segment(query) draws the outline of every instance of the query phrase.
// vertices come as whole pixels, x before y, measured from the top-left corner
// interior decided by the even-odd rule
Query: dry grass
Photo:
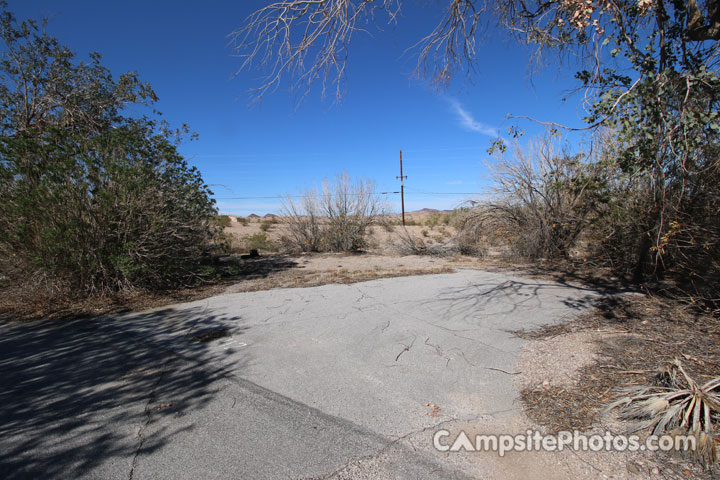
[[[540,385],[521,390],[521,400],[528,415],[534,422],[552,433],[562,430],[586,430],[601,423],[603,410],[616,399],[619,388],[632,385],[660,385],[664,370],[677,359],[681,360],[689,375],[703,383],[717,376],[720,369],[720,323],[716,317],[698,313],[686,305],[645,295],[623,295],[602,299],[594,310],[564,324],[547,326],[533,331],[515,332],[525,339],[543,339],[575,332],[613,332],[611,336],[600,343],[597,361],[580,369],[576,385],[566,387]],[[687,478],[687,471],[697,476],[713,475],[710,471],[704,471],[692,463],[661,458],[669,478]]]
[[[330,284],[349,284],[384,278],[407,276],[438,274],[455,272],[452,268],[445,266],[438,267],[410,269],[374,270],[355,271],[339,270],[331,270],[324,272],[290,272],[269,276],[263,279],[254,281],[242,281],[230,286],[226,293],[234,293],[265,290],[280,288],[312,287]]]
[[[309,287],[330,284],[348,284],[377,279],[402,276],[450,273],[455,270],[444,262],[436,264],[410,258],[357,255],[312,255],[294,256],[275,254],[241,261],[238,257],[227,257],[223,267],[224,275],[214,282],[163,293],[152,293],[141,291],[127,292],[113,296],[100,296],[81,299],[72,299],[59,295],[53,297],[41,296],[23,286],[8,284],[0,284],[0,320],[7,319],[25,321],[43,318],[56,320],[98,316],[133,311],[138,311],[172,304],[197,300],[221,294],[284,288]],[[339,262],[348,265],[343,267]]]

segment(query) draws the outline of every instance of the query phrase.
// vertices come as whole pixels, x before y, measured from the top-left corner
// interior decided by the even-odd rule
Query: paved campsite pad
[[[439,425],[463,424],[481,431],[498,431],[521,411],[512,382],[517,354],[524,342],[509,331],[560,322],[588,307],[597,293],[583,288],[480,271],[463,271],[449,274],[382,279],[364,283],[232,294],[110,319],[54,323],[8,324],[0,326],[0,374],[7,386],[0,394],[2,418],[0,429],[0,476],[7,479],[34,476],[74,478],[324,478],[336,471],[339,478],[460,478],[493,475],[493,463],[433,451],[430,438]]]

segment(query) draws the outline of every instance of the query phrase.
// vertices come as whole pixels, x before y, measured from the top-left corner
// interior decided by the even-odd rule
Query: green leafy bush
[[[246,236],[247,240],[248,250],[257,250],[274,251],[277,249],[273,242],[270,240],[265,232],[259,232],[252,235]]]
[[[77,61],[71,51],[40,30],[34,21],[17,22],[11,13],[3,10],[0,14],[0,36],[5,43],[0,63],[0,238],[0,267],[5,274],[66,294],[109,293],[128,288],[158,289],[188,284],[205,275],[201,259],[214,248],[218,231],[214,201],[197,168],[189,166],[177,151],[177,140],[186,129],[175,131],[149,117],[131,118],[121,115],[124,107],[134,104],[148,105],[157,99],[149,85],[140,82],[134,73],[121,75],[116,81],[94,53],[89,63]]]

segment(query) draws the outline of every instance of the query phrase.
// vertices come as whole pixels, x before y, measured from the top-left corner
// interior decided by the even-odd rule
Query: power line
[[[255,196],[233,197],[216,197],[215,200],[238,200],[261,199],[273,199],[296,198],[307,198],[309,195],[276,195],[274,196]],[[483,192],[438,192],[416,191],[405,192],[406,195],[479,195]],[[400,194],[400,191],[389,191],[387,192],[379,192],[371,194],[363,193],[347,193],[344,195],[371,195],[378,196],[383,195]],[[331,196],[334,194],[320,194],[316,196]]]
[[[274,196],[255,196],[233,197],[216,197],[215,200],[235,200],[258,199],[273,199],[296,198],[306,198],[310,195],[276,195]],[[399,190],[393,192],[389,191],[388,192],[366,193],[345,193],[342,195],[355,196],[374,195],[374,196],[394,194],[400,194]],[[325,197],[330,196],[334,196],[334,194],[318,194],[317,196]]]
[[[412,195],[418,194],[423,195],[480,195],[481,192],[422,192],[415,190],[417,191],[411,192],[406,192]]]

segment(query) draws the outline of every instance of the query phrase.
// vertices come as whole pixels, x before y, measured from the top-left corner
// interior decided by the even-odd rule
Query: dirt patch
[[[577,385],[579,379],[578,374],[580,370],[596,362],[599,348],[597,341],[598,334],[594,332],[574,332],[566,334],[543,339],[530,343],[524,349],[516,367],[521,372],[516,379],[517,383],[523,388],[550,387],[571,388]]]
[[[524,372],[516,379],[521,390],[521,401],[530,422],[545,432],[552,433],[564,430],[577,430],[603,434],[606,430],[624,434],[629,424],[618,421],[614,414],[604,414],[604,407],[616,398],[618,387],[633,384],[657,384],[658,374],[676,358],[681,359],[689,373],[701,382],[716,376],[720,370],[720,355],[716,346],[720,344],[720,329],[716,318],[698,313],[687,306],[643,295],[620,295],[600,301],[597,308],[568,323],[544,327],[530,332],[518,332],[522,337],[532,340],[525,348],[519,360],[519,368]],[[667,478],[716,478],[717,470],[705,470],[691,458],[683,458],[662,453],[636,452],[573,452],[574,458],[561,454],[567,466],[575,465],[577,472],[582,472],[589,464],[594,475],[611,473],[610,478],[662,477]]]
[[[316,286],[334,283],[341,284],[354,283],[376,279],[402,276],[450,273],[454,271],[452,259],[437,259],[429,257],[407,256],[403,257],[366,254],[339,254],[307,254],[289,257],[296,264],[294,268],[274,272],[261,278],[240,279],[227,287],[223,293],[234,293],[263,290],[275,288],[291,288]],[[471,264],[479,266],[481,264],[470,261]]]

